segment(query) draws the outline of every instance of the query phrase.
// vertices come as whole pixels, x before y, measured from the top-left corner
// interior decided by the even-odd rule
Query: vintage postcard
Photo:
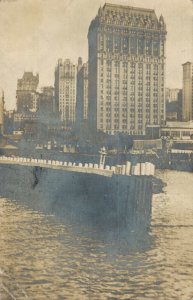
[[[193,300],[193,294],[193,1],[189,0],[87,0],[0,0],[0,300],[20,299],[47,300],[127,300]]]

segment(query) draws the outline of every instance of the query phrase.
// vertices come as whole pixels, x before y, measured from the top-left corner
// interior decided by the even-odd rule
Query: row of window
[[[107,65],[110,69],[113,65],[117,68],[120,68],[121,64],[124,68],[128,68],[129,65],[131,69],[135,70],[136,66],[137,67],[140,69],[146,67],[147,70],[151,70],[153,68],[154,70],[158,70],[158,66],[160,66],[156,63],[143,63],[135,62],[137,63],[131,62],[122,62],[118,60],[119,61],[109,60],[105,60],[101,58],[101,60],[100,61],[102,66],[105,61],[105,65]],[[162,70],[164,70],[164,64],[162,64],[161,67]]]

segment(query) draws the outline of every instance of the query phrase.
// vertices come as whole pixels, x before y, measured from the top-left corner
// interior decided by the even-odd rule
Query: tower
[[[185,121],[189,121],[193,119],[193,65],[191,62],[187,62],[181,66],[183,66],[183,86],[182,105],[182,120]]]
[[[76,73],[77,75],[76,66],[68,59],[64,60],[64,63],[61,58],[60,60],[59,58],[55,71],[55,95],[57,108],[61,115],[61,120],[65,122],[65,126],[69,126],[73,125],[75,121],[76,99]]]
[[[77,69],[77,84],[76,103],[76,117],[77,125],[80,126],[81,122],[87,120],[88,116],[88,63],[85,63],[81,66],[82,67]]]
[[[165,52],[166,26],[162,15],[158,20],[154,10],[109,4],[105,4],[102,8],[100,8],[96,17],[90,24],[88,35],[89,53],[89,84],[88,88],[89,98],[89,121],[91,126],[98,130],[112,134],[121,132],[133,135],[145,135],[146,124],[159,125],[163,123],[165,119]]]

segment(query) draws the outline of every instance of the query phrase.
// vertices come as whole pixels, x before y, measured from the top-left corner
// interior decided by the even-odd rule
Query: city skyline
[[[54,2],[50,0],[47,1],[46,6],[44,0],[29,0],[27,1],[19,0],[0,3],[1,8],[0,13],[1,52],[0,59],[1,63],[0,78],[0,86],[4,89],[5,93],[6,108],[11,109],[15,107],[16,101],[16,91],[17,79],[20,78],[24,71],[28,71],[39,72],[40,78],[40,86],[45,85],[54,85],[54,71],[57,60],[61,57],[63,59],[70,58],[74,64],[80,55],[86,63],[88,56],[88,46],[87,35],[90,22],[95,17],[100,6],[106,2],[131,6],[154,9],[158,16],[162,14],[166,23],[168,35],[167,36],[166,86],[173,88],[182,88],[182,64],[188,61],[192,61],[192,4],[190,0],[182,1],[178,0],[174,0],[169,3],[165,0],[155,0],[153,2],[149,0],[108,1],[94,0],[91,4],[89,0],[80,1],[58,0]]]

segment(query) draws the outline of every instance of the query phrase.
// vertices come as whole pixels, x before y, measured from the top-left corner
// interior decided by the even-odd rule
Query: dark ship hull
[[[114,175],[110,177],[100,175],[66,171],[35,167],[31,167],[15,165],[9,165],[0,165],[0,197],[5,197],[19,201],[23,201],[35,209],[56,214],[63,217],[67,220],[74,223],[80,223],[93,228],[106,229],[124,229],[128,230],[137,229],[148,229],[151,219],[152,195],[152,176],[136,176]]]

